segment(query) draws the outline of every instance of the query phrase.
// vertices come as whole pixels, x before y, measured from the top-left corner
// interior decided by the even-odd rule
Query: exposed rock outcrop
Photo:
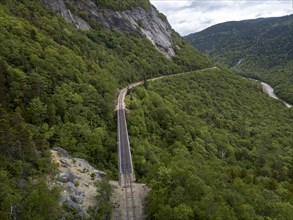
[[[158,11],[154,7],[153,6],[149,12],[146,12],[143,8],[138,8],[122,12],[117,14],[124,18],[128,20],[132,28],[139,32],[153,43],[165,56],[170,57],[175,56],[175,52],[173,46],[174,48],[172,37],[172,29],[169,23],[165,20],[161,19]]]
[[[61,194],[60,201],[63,205],[67,209],[76,214],[75,219],[82,219],[85,217],[89,217],[88,210],[90,206],[97,209],[98,205],[96,200],[97,190],[97,181],[101,180],[102,176],[107,176],[104,172],[94,169],[87,161],[77,158],[72,158],[63,148],[56,147],[51,151],[53,163],[58,165],[59,172],[56,177],[56,181],[52,184],[57,184],[62,188]]]
[[[175,55],[175,46],[172,39],[172,35],[173,31],[172,28],[166,19],[162,16],[153,5],[148,11],[140,7],[132,8],[125,11],[115,11],[103,8],[92,1],[84,1],[70,0],[71,6],[81,13],[86,13],[91,19],[108,28],[118,30],[125,33],[135,33],[150,40],[155,47],[167,57],[170,58]],[[73,24],[78,28],[85,30],[89,30],[90,25],[78,15],[73,13],[66,5],[63,0],[44,0],[46,6],[61,15],[69,22]]]
[[[90,29],[90,25],[88,23],[78,16],[72,13],[71,10],[69,10],[65,4],[64,0],[44,0],[46,7],[56,12],[63,17],[68,22],[73,24],[77,28],[83,30],[88,30]]]
[[[53,186],[57,185],[61,187],[60,203],[62,204],[64,209],[74,214],[73,219],[79,219],[90,218],[89,208],[91,207],[92,211],[96,212],[100,208],[96,198],[97,194],[97,183],[102,179],[106,177],[106,173],[95,169],[84,159],[76,158],[71,157],[66,150],[59,147],[55,147],[51,150],[52,156],[52,162],[57,165],[59,171],[56,177],[49,185]],[[112,220],[120,220],[125,215],[125,211],[126,200],[124,192],[124,188],[121,187],[118,182],[114,181],[109,182],[113,188],[113,192],[111,200],[113,204],[112,211]],[[135,204],[135,210],[137,219],[146,219],[144,209],[150,190],[145,184],[141,184],[133,183],[133,192]],[[62,219],[67,219],[65,215]]]

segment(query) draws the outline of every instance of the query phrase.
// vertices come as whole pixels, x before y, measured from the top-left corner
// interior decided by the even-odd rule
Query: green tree
[[[37,98],[32,99],[29,104],[26,110],[27,110],[28,117],[31,122],[36,125],[40,125],[46,120],[47,116],[47,105],[46,105],[41,101],[39,97],[35,97]]]
[[[108,181],[104,180],[101,180],[98,185],[98,190],[97,201],[99,205],[99,210],[97,214],[98,219],[111,219],[111,215],[112,205],[111,198],[110,200],[113,191],[112,187],[109,185]]]
[[[8,103],[9,97],[7,85],[8,65],[6,61],[2,58],[0,56],[0,97],[2,106],[7,107],[5,108],[9,107]]]
[[[175,207],[173,211],[173,215],[174,214],[172,219],[184,220],[193,219],[193,212],[192,208],[184,204],[180,204],[180,205]]]
[[[58,200],[60,191],[56,188],[49,190],[47,185],[43,183],[39,183],[41,184],[36,185],[34,189],[25,197],[21,205],[19,212],[20,212],[23,219],[28,220],[34,219],[38,220],[41,219],[43,220],[60,219],[61,215],[60,216],[61,212]]]

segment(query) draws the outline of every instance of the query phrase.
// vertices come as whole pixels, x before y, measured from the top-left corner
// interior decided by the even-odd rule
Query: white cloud
[[[171,12],[175,10],[173,9],[179,9],[179,10],[185,7],[190,7],[192,5],[192,1],[188,0],[176,0],[178,1],[170,0],[151,0],[151,3],[156,6],[159,10],[163,8],[165,12]]]
[[[293,13],[293,0],[217,0],[219,1],[211,0],[151,0],[151,3],[157,7],[159,11],[163,12],[167,16],[169,21],[175,30],[179,32],[182,35],[200,31],[212,25],[226,21],[252,19],[262,17],[274,17],[286,15]]]

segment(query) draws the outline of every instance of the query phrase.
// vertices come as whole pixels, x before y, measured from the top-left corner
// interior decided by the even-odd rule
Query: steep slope
[[[186,39],[199,50],[207,54],[215,60],[219,62],[235,68],[240,74],[265,81],[273,86],[280,97],[292,104],[293,102],[293,41],[293,15],[275,18],[264,18],[236,22],[228,22],[216,25],[197,33],[186,36]]]
[[[161,15],[148,1],[143,1],[135,3],[131,2],[125,5],[121,4],[114,5],[105,1],[78,1],[70,0],[66,1],[60,0],[44,0],[46,6],[61,15],[69,22],[73,24],[78,28],[83,30],[87,30],[91,27],[95,27],[101,25],[110,29],[118,30],[127,33],[137,34],[145,37],[151,41],[154,46],[166,56],[169,58],[175,56],[175,45],[172,39],[172,29],[166,18]]]
[[[59,189],[54,188],[50,189],[46,188],[46,180],[54,175],[55,168],[49,163],[50,159],[49,149],[53,147],[61,147],[68,151],[72,156],[86,159],[95,167],[107,172],[110,177],[117,178],[117,147],[115,113],[114,109],[117,89],[131,82],[141,80],[154,76],[164,75],[203,68],[213,65],[211,61],[196,51],[184,40],[177,34],[172,31],[171,36],[175,54],[167,57],[155,47],[151,41],[141,32],[124,31],[121,29],[97,24],[98,18],[82,18],[88,13],[78,8],[79,4],[83,5],[90,1],[64,1],[14,0],[0,0],[0,7],[0,137],[0,219],[60,219],[66,209],[61,209],[58,204]],[[157,11],[144,1],[125,1],[123,8],[117,9],[116,1],[100,1],[105,13],[114,13],[114,21],[121,24],[124,19],[118,13],[124,13],[136,19],[136,11],[148,15],[148,11],[157,15]],[[63,18],[44,6],[60,7],[60,14],[67,12]],[[72,4],[78,11],[64,9]],[[69,16],[76,24],[72,25],[68,20]],[[98,215],[102,216],[104,210],[100,209]],[[162,24],[169,28],[161,19]],[[143,6],[138,9],[132,7]],[[161,25],[154,20],[154,24]]]
[[[292,199],[292,143],[293,129],[292,110],[285,108],[283,104],[263,94],[260,84],[240,77],[230,72],[216,69],[173,77],[168,77],[134,89],[128,96],[127,105],[129,109],[128,125],[132,147],[133,161],[138,181],[146,182],[151,188],[151,196],[147,211],[149,219],[164,219],[168,220],[185,219],[221,219],[225,220],[248,219],[291,219],[293,206]]]

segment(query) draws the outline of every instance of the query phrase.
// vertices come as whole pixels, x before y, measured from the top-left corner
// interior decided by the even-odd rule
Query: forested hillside
[[[164,219],[168,220],[187,219],[291,219],[293,214],[292,191],[293,168],[292,163],[293,129],[292,110],[285,107],[279,102],[262,93],[260,85],[250,80],[244,79],[227,71],[217,69],[162,79],[145,85],[132,90],[127,98],[127,105],[130,110],[128,122],[133,159],[137,180],[143,182],[147,182],[152,189],[150,200],[147,209],[149,219]]]
[[[271,84],[274,88],[278,96],[292,104],[293,102],[293,15],[275,18],[263,18],[252,20],[229,22],[216,25],[206,29],[200,32],[188,35],[186,38],[191,44],[199,50],[207,54],[215,60],[234,68],[238,72],[242,75],[261,80]]]
[[[150,77],[198,69],[213,65],[207,58],[197,52],[184,40],[174,32],[173,39],[178,46],[175,57],[168,59],[160,52],[145,38],[132,34],[127,34],[101,27],[83,31],[76,29],[62,18],[44,7],[43,1],[33,0],[0,0],[0,122],[0,219],[60,219],[60,210],[58,204],[58,189],[48,189],[46,185],[47,179],[53,174],[55,169],[50,163],[50,155],[48,150],[52,147],[58,146],[67,150],[74,156],[86,159],[96,167],[107,172],[110,177],[117,178],[117,147],[115,113],[114,109],[117,89],[128,83]],[[104,7],[117,8],[115,1],[101,1]],[[120,9],[138,6],[137,1],[125,1],[125,5]],[[140,2],[149,4],[148,1]]]
[[[60,206],[60,189],[49,185],[58,168],[51,164],[50,147],[62,147],[73,156],[86,159],[96,168],[105,171],[110,178],[117,179],[117,140],[115,102],[118,89],[132,82],[158,76],[196,70],[214,66],[213,62],[198,52],[176,33],[172,31],[172,41],[176,55],[168,57],[144,36],[131,32],[124,32],[101,25],[84,11],[77,11],[80,5],[73,3],[90,1],[64,1],[71,10],[90,24],[90,28],[82,30],[46,8],[43,0],[0,0],[0,219],[22,219],[26,220],[43,219],[73,219],[72,210],[65,206]],[[127,101],[129,110],[128,121],[137,180],[148,184],[153,189],[147,209],[149,219],[289,219],[292,215],[292,180],[293,176],[292,157],[292,110],[284,107],[280,102],[273,100],[262,93],[259,85],[224,70],[217,69],[166,79],[156,82],[145,82],[143,87],[132,90]],[[148,0],[105,1],[93,0],[94,4],[101,6],[100,11],[107,18],[110,9],[120,11],[140,6],[146,13],[151,8]],[[99,220],[104,211],[112,208],[104,206],[91,210]],[[106,182],[104,188],[110,189]],[[163,20],[167,18],[160,14]]]

